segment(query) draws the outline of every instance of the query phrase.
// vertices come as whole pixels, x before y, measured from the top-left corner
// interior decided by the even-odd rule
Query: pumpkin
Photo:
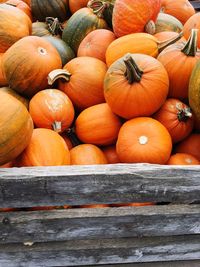
[[[77,11],[82,8],[87,7],[88,0],[69,0],[69,8],[72,14],[76,12]]]
[[[72,15],[67,22],[65,27],[63,31],[62,38],[73,50],[76,53],[81,42],[85,37],[88,34],[92,31],[96,29],[102,29],[107,28],[107,24],[103,18],[102,17],[102,13],[104,9],[104,4],[103,6],[100,10],[96,11],[94,11],[91,6],[91,8],[83,8],[79,10]]]
[[[175,42],[181,38],[182,34],[181,32],[177,37],[170,38],[172,39],[167,39],[163,42],[159,42],[155,37],[149,34],[145,33],[134,33],[116,39],[109,45],[106,51],[106,60],[107,66],[109,66],[118,59],[124,56],[125,54],[130,53],[137,53],[146,54],[155,57],[157,57],[160,52],[169,45]]]
[[[138,117],[130,120],[124,123],[120,129],[116,145],[117,153],[121,162],[128,163],[144,163],[161,164],[165,164],[168,160],[171,154],[172,147],[172,143],[170,135],[166,128],[162,124],[156,120],[152,118],[146,117]]]
[[[61,133],[61,135],[65,142],[68,148],[68,150],[71,150],[73,147],[72,141],[70,139],[66,134],[65,132],[63,133]]]
[[[37,22],[33,22],[32,25],[32,34],[33,36],[37,36],[39,37],[51,35],[51,32],[49,30],[48,24],[44,22],[35,21]]]
[[[0,166],[0,168],[9,168],[13,167],[13,162],[11,161],[9,162],[4,164]]]
[[[10,5],[4,4],[0,4],[0,37],[1,35],[0,42],[0,53],[3,53],[16,42],[20,39],[31,34],[31,21],[29,17],[22,11],[17,8]]]
[[[189,38],[191,34],[192,29],[197,29],[199,30],[198,33],[198,47],[200,48],[200,12],[197,13],[190,17],[184,25],[183,30],[183,34],[186,39],[190,39]]]
[[[11,95],[0,90],[0,115],[1,113],[0,120],[0,165],[7,163],[11,161],[17,157],[26,147],[30,141],[33,129],[33,123],[31,117],[26,108],[22,103]]]
[[[56,49],[48,42],[41,37],[33,36],[25,37],[18,41],[4,53],[3,60],[3,67],[6,78],[10,87],[20,93],[26,96],[32,96],[39,91],[47,88],[48,84],[47,76],[49,72],[57,68],[61,68],[62,64],[61,59]]]
[[[187,0],[180,0],[176,1],[172,0],[161,0],[161,8],[162,12],[166,13],[175,17],[179,20],[184,24],[194,13],[195,15],[195,11],[193,7],[189,1]]]
[[[49,17],[48,16],[45,20],[45,22],[35,21],[37,22],[32,23],[32,35],[35,36],[43,37],[44,36],[55,36],[60,38],[62,34],[63,28],[62,24],[61,24],[57,18]]]
[[[3,53],[0,53],[0,86],[6,86],[7,84],[7,82],[5,76],[3,72],[3,66],[2,61],[3,57]]]
[[[24,104],[27,109],[29,108],[29,100],[26,98],[20,95],[12,89],[8,87],[1,87],[0,90],[1,93],[4,92],[14,97],[18,100],[23,104]]]
[[[71,149],[70,151],[71,165],[92,165],[103,164],[107,164],[107,160],[104,154],[101,150],[101,149],[94,145],[90,144],[81,144]]]
[[[65,65],[63,69],[53,70],[48,76],[50,86],[59,78],[58,84],[58,88],[68,95],[72,101],[75,107],[81,110],[94,105],[105,102],[103,91],[103,83],[105,74],[107,70],[106,64],[98,59],[90,57],[79,57],[73,59]]]
[[[119,118],[113,113],[107,103],[103,103],[101,104],[95,105],[84,110],[80,113],[75,122],[75,131],[78,137],[82,142],[97,145],[109,145],[114,144],[117,139],[118,133],[121,126],[121,122]]]
[[[164,104],[162,106],[157,113],[155,113],[153,117],[164,125],[170,133],[173,143],[176,143],[184,139],[192,132],[194,121],[191,110],[188,106],[179,100],[177,99],[168,98]]]
[[[61,91],[54,89],[47,89],[41,91],[34,95],[30,101],[29,110],[31,116],[35,125],[39,128],[43,128],[52,129],[57,132],[61,132],[69,128],[73,121],[74,117],[74,108],[72,103],[68,96]]]
[[[105,29],[99,29],[91,32],[82,40],[78,49],[77,55],[80,56],[88,56],[92,57],[97,58],[105,62],[106,61],[105,56],[105,55],[107,48],[116,38],[113,32],[110,31]]]
[[[161,42],[166,40],[169,39],[176,37],[180,36],[179,35],[177,32],[171,31],[162,31],[164,32],[159,32],[155,34],[154,35],[155,39],[156,37],[158,41]]]
[[[50,0],[31,0],[31,8],[34,19],[40,21],[45,21],[46,17],[52,17],[57,18],[61,21],[67,20],[66,19],[68,15],[68,0],[58,0],[54,1]]]
[[[155,33],[157,33],[165,31],[172,31],[180,33],[183,29],[183,25],[179,20],[172,16],[164,13],[159,13],[155,24]]]
[[[189,154],[183,153],[175,153],[177,154],[173,154],[170,158],[167,163],[167,165],[199,165],[200,163],[200,161],[196,158],[193,156]]]
[[[104,94],[106,101],[114,113],[126,119],[129,119],[140,116],[150,116],[158,110],[165,101],[168,93],[169,82],[167,72],[160,62],[151,56],[140,54],[127,54],[127,55],[113,63],[109,68],[105,76],[104,83]]]
[[[43,36],[43,38],[53,45],[57,50],[61,58],[62,62],[62,66],[63,66],[68,62],[75,57],[75,55],[72,49],[61,39],[57,37],[51,36]]]
[[[16,160],[16,164],[18,167],[29,166],[51,166],[70,165],[70,156],[69,151],[66,144],[61,136],[53,130],[41,128],[33,129],[33,133],[29,144]]]
[[[178,42],[170,46],[161,52],[157,58],[163,65],[167,71],[169,78],[170,83],[169,90],[169,97],[176,98],[183,100],[188,98],[188,89],[190,77],[193,69],[196,63],[200,57],[200,53],[197,49],[197,30],[193,29],[191,33],[190,39],[188,41]]]
[[[6,4],[10,5],[14,7],[16,7],[21,10],[26,14],[28,15],[31,20],[32,20],[32,16],[30,7],[29,6],[29,5],[24,2],[20,0],[9,0],[5,2],[7,3]]]
[[[108,163],[111,164],[120,163],[120,161],[116,151],[116,147],[115,145],[112,145],[108,146],[102,147],[102,151],[103,151],[105,156],[106,156]]]
[[[175,150],[176,153],[185,153],[190,154],[197,158],[199,161],[200,159],[200,134],[194,133],[191,134],[181,142],[176,145]]]
[[[92,204],[88,205],[82,205],[78,207],[80,208],[102,208],[109,207],[109,205],[107,204]]]

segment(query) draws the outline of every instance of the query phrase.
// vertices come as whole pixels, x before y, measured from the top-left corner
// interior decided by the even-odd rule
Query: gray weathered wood
[[[23,212],[0,213],[0,243],[41,242],[60,241],[86,239],[138,237],[184,235],[200,234],[200,205],[171,205],[167,206],[128,207],[118,208],[86,209],[59,210],[57,211]]]
[[[200,259],[200,236],[188,236],[186,239],[184,236],[145,238],[139,239],[133,238],[98,240],[84,240],[53,243],[44,243],[36,244],[30,247],[18,244],[12,245],[0,245],[0,266],[5,267],[29,267],[74,266],[110,264],[149,262],[188,260]]]
[[[114,165],[82,166],[75,166],[32,168],[22,168],[0,169],[0,207],[22,207],[52,205],[65,205],[63,204],[76,205],[98,203],[142,202],[149,201],[157,202],[158,201],[178,203],[186,203],[196,201],[200,201],[200,166],[193,166],[189,167],[179,166],[167,166],[144,164],[118,164]]]

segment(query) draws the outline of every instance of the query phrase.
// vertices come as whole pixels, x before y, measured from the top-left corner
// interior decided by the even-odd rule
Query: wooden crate
[[[133,264],[130,266],[144,266],[137,264],[149,262],[148,266],[200,266],[200,166],[186,167],[149,165],[151,164],[117,164],[115,165],[50,167],[36,168],[13,168],[0,170],[0,207],[25,207],[67,205],[79,205],[95,203],[110,203],[147,202],[163,202],[162,205],[139,207],[130,207],[87,209],[80,208],[43,211],[15,212],[0,212],[0,266],[4,267],[73,266],[91,266],[111,264],[115,266],[126,266],[123,264]],[[177,261],[175,265],[165,265],[170,261]],[[167,263],[162,265],[155,264],[162,261]],[[181,261],[181,265],[176,265]],[[152,261],[153,265],[149,265]]]

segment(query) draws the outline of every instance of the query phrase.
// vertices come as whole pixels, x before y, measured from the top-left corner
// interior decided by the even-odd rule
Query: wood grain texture
[[[158,202],[189,203],[196,201],[200,201],[200,166],[191,167],[177,166],[167,166],[144,164],[118,164],[114,165],[84,166],[45,167],[41,168],[22,168],[0,169],[0,207],[26,207],[52,205],[76,205],[100,203],[116,203],[139,202]]]
[[[130,207],[114,208],[90,209],[59,210],[57,211],[21,212],[0,213],[0,244],[10,243],[39,242],[64,241],[68,240],[95,239],[118,238],[166,236],[181,235],[191,235],[200,234],[200,205],[171,205],[167,206]]]
[[[112,264],[150,262],[188,260],[200,259],[200,236],[189,236],[186,238],[183,236],[176,236],[174,237],[143,238],[142,239],[128,238],[122,239],[92,240],[85,240],[62,242],[33,244],[33,246],[13,245],[0,245],[0,266],[7,267],[26,267],[77,266],[90,265],[92,266],[104,264]]]

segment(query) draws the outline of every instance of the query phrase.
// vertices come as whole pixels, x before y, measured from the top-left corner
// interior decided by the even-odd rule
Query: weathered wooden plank
[[[131,207],[115,208],[89,209],[60,210],[56,211],[24,212],[0,213],[0,243],[9,243],[40,242],[61,241],[86,239],[140,237],[183,235],[200,234],[200,205],[172,205],[168,206]]]
[[[167,166],[144,164],[118,164],[114,165],[82,166],[47,167],[40,168],[0,169],[0,207],[22,207],[52,205],[64,205],[62,204],[76,205],[96,203],[115,203],[140,202],[151,201],[155,202],[160,201],[178,203],[186,203],[200,200],[200,166],[193,167],[175,166]]]
[[[97,265],[110,264],[149,262],[188,260],[195,260],[200,258],[200,236],[189,236],[186,238],[182,236],[150,238],[135,239],[135,238],[99,240],[84,240],[53,243],[44,243],[36,244],[30,247],[21,245],[0,245],[0,266],[7,267],[14,267],[18,266],[23,267],[70,266],[78,266],[89,265],[93,266]]]

